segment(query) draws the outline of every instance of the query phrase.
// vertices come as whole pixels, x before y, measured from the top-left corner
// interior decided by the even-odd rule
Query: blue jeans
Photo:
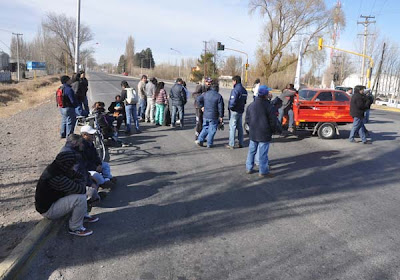
[[[184,124],[184,112],[183,105],[172,105],[171,123],[172,126],[175,126],[176,118],[177,111],[179,113],[180,125],[182,128]]]
[[[369,122],[370,109],[366,110],[364,114],[364,118],[363,123],[365,124]]]
[[[138,113],[137,113],[140,118],[145,119],[145,113],[147,105],[147,100],[145,99],[140,98],[139,101],[139,106]]]
[[[242,114],[234,111],[231,111],[229,125],[230,130],[229,135],[229,146],[234,147],[235,143],[235,140],[236,128],[238,132],[238,137],[239,145],[242,146],[244,145],[243,134],[242,118]]]
[[[88,104],[88,100],[87,96],[85,96],[83,101],[84,109],[86,112],[90,112],[90,109]]]
[[[253,170],[254,166],[255,156],[258,149],[259,157],[259,173],[262,174],[267,174],[269,173],[268,160],[269,142],[258,142],[250,140],[248,154],[246,162],[246,170],[250,171]]]
[[[126,132],[131,132],[131,126],[132,118],[135,124],[136,131],[139,131],[139,122],[137,114],[137,109],[136,104],[132,104],[132,105],[127,104],[125,107],[126,117]]]
[[[279,112],[278,120],[279,120],[282,125],[282,120],[284,116],[285,115],[287,114],[289,118],[288,128],[293,128],[294,120],[294,114],[292,109],[288,109],[284,110],[283,108],[279,108],[278,112]]]
[[[61,126],[60,135],[61,137],[65,137],[69,135],[74,133],[74,129],[76,121],[76,115],[75,108],[71,107],[66,107],[68,108],[60,108],[60,112],[62,116]]]
[[[202,144],[207,136],[207,146],[210,147],[213,145],[213,140],[216,133],[219,122],[219,120],[217,119],[209,119],[203,118],[203,127],[201,133],[199,134],[198,141]]]
[[[353,142],[354,140],[354,135],[358,130],[359,135],[361,138],[362,142],[366,142],[367,141],[363,124],[364,126],[363,119],[362,119],[355,117],[354,116],[353,122],[353,126],[350,133],[349,140],[349,141]]]
[[[76,116],[83,116],[87,117],[88,116],[88,112],[90,112],[83,109],[81,104],[79,105],[75,109]]]

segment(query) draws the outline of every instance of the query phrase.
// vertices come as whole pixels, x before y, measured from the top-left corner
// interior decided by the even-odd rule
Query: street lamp
[[[173,48],[170,48],[170,50],[174,51],[180,55],[182,55],[182,53],[180,51]],[[181,76],[180,73],[180,64],[179,62],[178,69],[178,76],[180,77]]]

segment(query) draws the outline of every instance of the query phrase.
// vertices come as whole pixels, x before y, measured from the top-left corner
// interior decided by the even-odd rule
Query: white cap
[[[81,130],[81,135],[82,133],[95,134],[96,132],[96,130],[89,125],[86,125],[82,127]]]

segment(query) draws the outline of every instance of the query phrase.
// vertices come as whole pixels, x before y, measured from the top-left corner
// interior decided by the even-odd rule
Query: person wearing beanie
[[[55,160],[44,170],[37,184],[35,196],[35,208],[41,215],[48,219],[53,220],[58,219],[68,214],[72,214],[69,220],[69,233],[78,236],[86,236],[90,235],[94,232],[83,227],[83,222],[97,222],[98,218],[91,216],[85,219],[87,214],[86,185],[83,176],[79,173],[74,171],[73,167],[78,160],[78,154],[72,151],[61,152],[57,155]]]
[[[249,174],[253,173],[254,164],[255,160],[255,156],[258,149],[259,157],[259,177],[273,177],[273,174],[269,172],[268,157],[269,145],[272,138],[272,134],[277,131],[277,119],[275,111],[273,107],[268,100],[269,96],[269,89],[265,86],[259,86],[258,95],[254,102],[249,105],[246,111],[246,122],[249,126],[249,139],[250,137],[249,149],[246,162],[246,173]]]

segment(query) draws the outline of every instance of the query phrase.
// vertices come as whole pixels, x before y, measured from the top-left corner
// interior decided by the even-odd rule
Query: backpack
[[[65,98],[64,92],[64,88],[65,87],[61,86],[57,89],[56,94],[56,99],[57,107],[64,108],[64,96]]]
[[[138,95],[134,89],[132,88],[127,88],[125,89],[127,93],[126,102],[128,104],[136,104],[138,101]]]

